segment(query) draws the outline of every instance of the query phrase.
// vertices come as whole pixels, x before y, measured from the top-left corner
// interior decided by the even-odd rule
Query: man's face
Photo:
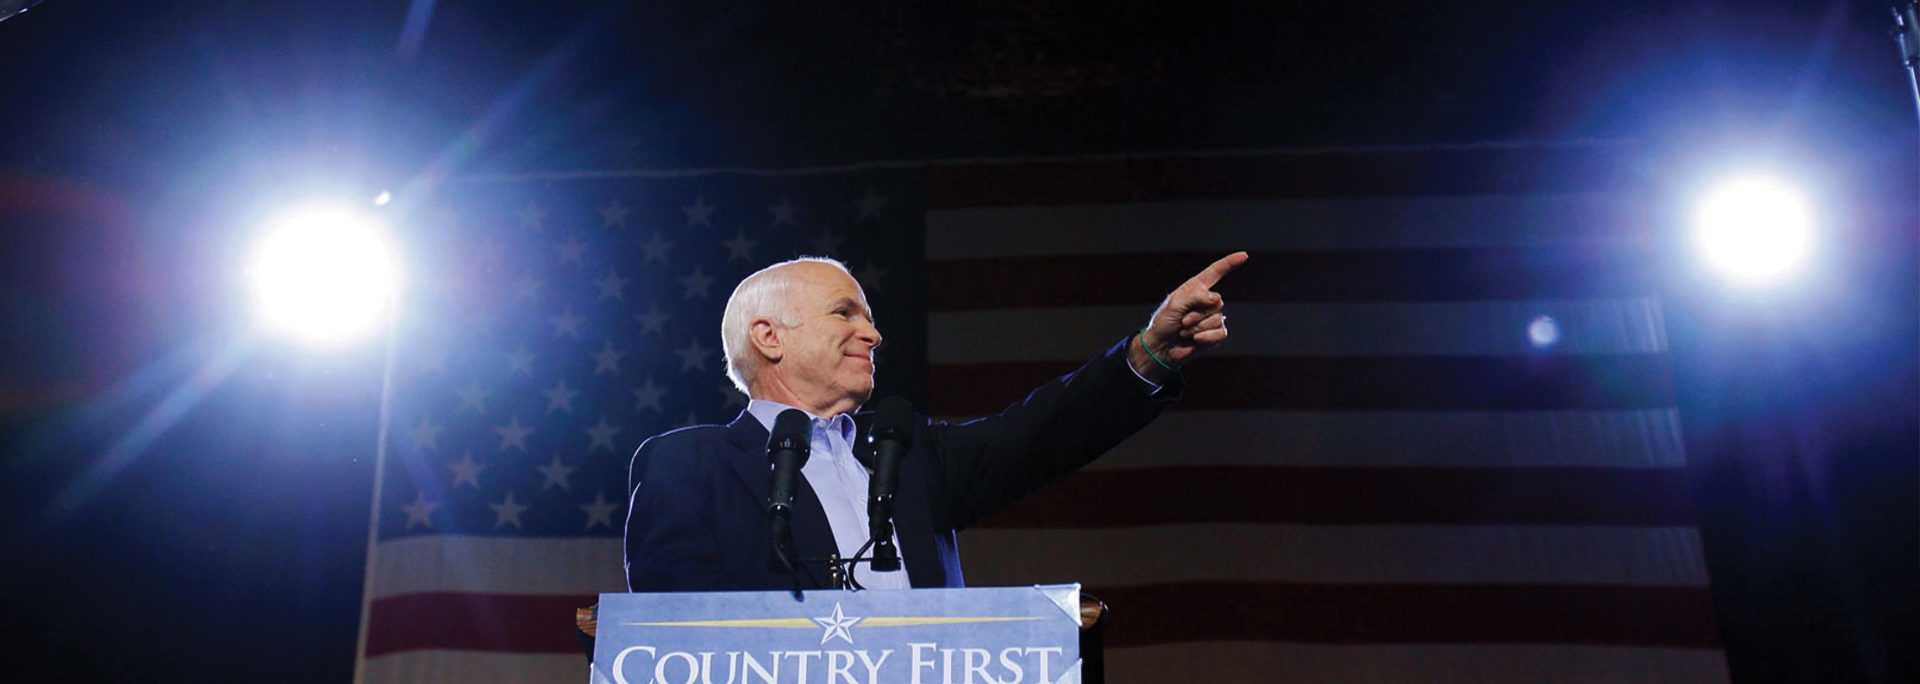
[[[816,408],[829,408],[830,412],[851,411],[870,398],[874,385],[874,350],[882,341],[859,283],[840,270],[822,263],[802,262],[791,267],[797,270],[793,303],[799,323],[784,334],[787,349],[781,371],[791,389]]]

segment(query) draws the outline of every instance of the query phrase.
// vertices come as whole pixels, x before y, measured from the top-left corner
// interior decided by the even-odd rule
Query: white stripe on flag
[[[961,546],[969,583],[983,586],[1075,582],[1104,587],[1203,581],[1259,581],[1317,583],[1512,584],[1558,584],[1705,587],[1708,581],[1700,538],[1692,527],[1410,526],[1217,524],[1182,524],[1131,528],[1058,530],[978,529],[963,533]]]
[[[1090,205],[995,207],[933,210],[927,215],[927,255],[933,261],[1026,256],[1281,250],[1516,247],[1615,243],[1645,239],[1651,231],[1644,195],[1625,192],[1445,197],[1184,201]]]
[[[430,650],[403,652],[367,659],[366,684],[522,684],[530,682],[588,682],[591,670],[583,654],[516,654],[487,652]]]
[[[1687,464],[1676,409],[1521,412],[1383,412],[1175,411],[1166,414],[1092,464],[1087,470],[1111,470],[1185,466],[1276,466],[1470,468],[1499,467],[1679,468]]]
[[[1546,681],[1558,684],[1717,684],[1731,681],[1723,651],[1640,647],[1531,645],[1512,644],[1466,645],[1403,644],[1354,646],[1319,644],[1257,643],[1193,643],[1108,650],[1105,657],[1107,681],[1113,684],[1254,681],[1311,684],[1535,684]]]
[[[1211,356],[1395,356],[1508,355],[1541,353],[1529,332],[1534,320],[1550,316],[1556,336],[1548,351],[1558,354],[1665,354],[1668,342],[1658,297],[1563,301],[1496,301],[1453,303],[1290,303],[1228,302],[1233,339]],[[1154,302],[1134,306],[934,312],[928,318],[929,363],[950,364],[1048,360],[1079,361],[1114,343],[1117,336],[1142,326]]]
[[[539,538],[529,539],[442,535],[413,537],[381,543],[377,559],[375,599],[427,592],[495,593],[529,595],[544,594],[592,594],[625,591],[624,560],[621,540],[606,538]]]

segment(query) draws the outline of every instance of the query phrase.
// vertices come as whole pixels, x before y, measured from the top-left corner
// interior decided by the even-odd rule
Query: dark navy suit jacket
[[[895,515],[896,533],[913,587],[964,587],[956,533],[997,510],[1092,461],[1151,421],[1179,394],[1178,380],[1150,396],[1128,365],[1124,341],[1073,372],[1049,381],[997,415],[959,424],[921,419],[910,453],[902,460]],[[745,411],[730,424],[689,427],[653,437],[640,446],[632,461],[625,554],[628,585],[631,591],[791,590],[792,578],[771,568],[772,546],[764,512],[771,474],[766,454],[767,429]],[[825,558],[836,549],[824,509],[803,476],[791,524],[799,558]],[[872,413],[856,414],[856,456],[865,461]],[[806,563],[803,587],[827,587],[825,563]]]

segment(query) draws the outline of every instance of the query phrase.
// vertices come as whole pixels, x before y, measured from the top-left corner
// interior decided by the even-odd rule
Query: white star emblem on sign
[[[811,618],[818,624],[825,628],[821,643],[823,645],[833,638],[840,638],[849,644],[853,644],[849,629],[865,619],[864,618],[845,616],[839,603],[836,603],[831,616]]]

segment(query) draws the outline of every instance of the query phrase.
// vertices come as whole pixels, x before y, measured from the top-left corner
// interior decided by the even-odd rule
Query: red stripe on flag
[[[1105,646],[1114,648],[1211,641],[1276,641],[1336,644],[1439,643],[1573,644],[1715,649],[1721,645],[1711,591],[1705,588],[1597,586],[1478,585],[1366,585],[1221,582],[1088,588],[1113,609]]]
[[[1533,468],[1450,469],[1446,468],[1319,468],[1205,466],[1079,472],[986,518],[977,526],[989,528],[1099,528],[1191,523],[1691,526],[1696,522],[1687,479],[1680,469]]]
[[[1528,148],[1353,151],[1231,156],[1094,159],[969,163],[930,166],[927,172],[928,206],[932,210],[987,206],[1100,204],[1195,199],[1229,199],[1498,194],[1637,189],[1645,184],[1631,175],[1631,148],[1620,146],[1537,146]]]
[[[598,595],[518,595],[451,593],[421,593],[374,600],[369,621],[366,654],[368,658],[396,652],[431,649],[485,651],[512,653],[583,653],[575,635],[574,610],[598,603]]]
[[[1185,394],[1174,410],[1262,409],[1316,411],[1516,411],[1667,408],[1676,402],[1668,359],[1665,355],[1611,355],[1559,356],[1544,355],[1532,357],[1302,357],[1273,358],[1225,357],[1204,359],[1182,370],[1186,380]],[[928,369],[930,413],[946,416],[974,416],[997,412],[1049,379],[1075,369],[1075,362],[1038,361],[971,364],[941,364]]]

